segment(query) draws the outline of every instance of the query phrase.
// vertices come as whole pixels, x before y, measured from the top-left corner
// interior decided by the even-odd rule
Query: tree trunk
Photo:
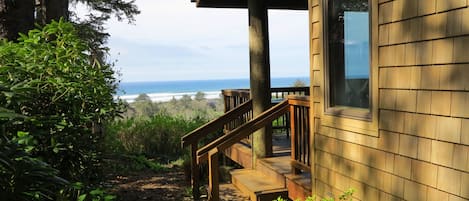
[[[70,19],[69,18],[69,9],[68,11],[69,4],[69,0],[38,0],[37,15],[37,21],[38,23],[43,25],[49,23],[53,20],[57,21],[62,17],[66,20]]]
[[[62,17],[66,20],[70,19],[69,18],[69,13],[68,8],[69,4],[69,0],[45,0],[46,14],[46,23],[50,23],[52,20],[56,20],[57,21]]]
[[[15,40],[19,37],[18,33],[23,33],[25,34],[34,27],[34,18],[35,0],[19,0],[15,1],[9,0],[0,0],[0,38],[5,38],[8,40]]]

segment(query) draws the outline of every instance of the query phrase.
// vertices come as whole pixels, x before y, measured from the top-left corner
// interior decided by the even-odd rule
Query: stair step
[[[236,143],[224,151],[225,155],[232,160],[238,164],[245,168],[251,168],[252,166],[252,152],[250,148],[245,145],[241,143]]]
[[[277,157],[265,158],[257,160],[257,164],[256,169],[261,172],[265,175],[272,179],[277,183],[282,184],[280,185],[286,186],[286,179],[284,175],[287,174],[291,173],[291,167],[290,160],[291,160],[290,156],[283,156],[281,157]]]
[[[309,196],[310,196],[312,192],[311,185],[311,174],[304,173],[302,174],[287,174],[285,175],[287,179],[287,187],[289,194],[289,198],[293,200],[298,200],[296,199],[304,200]]]
[[[250,200],[248,196],[239,191],[233,184],[229,183],[224,183],[226,184],[220,184],[219,189],[220,187],[220,201],[248,201]]]
[[[249,169],[241,169],[237,170],[231,171],[232,178],[232,182],[240,191],[249,196],[252,201],[270,201],[274,200],[279,196],[286,197],[288,196],[288,192],[284,185],[276,182],[272,179],[262,173],[261,171]]]

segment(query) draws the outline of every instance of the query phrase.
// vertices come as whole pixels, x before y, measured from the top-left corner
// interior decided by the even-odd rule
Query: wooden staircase
[[[306,197],[311,191],[311,176],[302,172],[310,172],[311,162],[310,144],[311,144],[309,121],[309,97],[288,96],[288,98],[252,119],[248,118],[252,109],[252,102],[249,100],[229,111],[217,119],[212,121],[181,138],[183,147],[191,147],[191,160],[193,196],[197,199],[199,195],[198,189],[199,183],[198,178],[199,164],[208,162],[209,178],[208,198],[212,201],[220,200],[219,171],[219,155],[223,153],[246,169],[232,171],[232,183],[252,200],[275,200],[278,196],[289,197],[293,199]],[[291,147],[290,151],[283,149],[276,149],[274,144],[274,157],[258,159],[254,170],[252,167],[252,152],[250,147],[244,145],[240,142],[257,130],[270,124],[275,120],[287,114],[291,117],[289,122],[291,136],[289,140]],[[236,125],[206,145],[199,147],[199,142],[209,134],[228,127],[225,125]]]
[[[271,201],[276,199],[280,196],[283,198],[289,198],[293,200],[298,199],[304,200],[307,196],[311,195],[311,175],[306,173],[298,174],[292,174],[291,155],[286,155],[280,146],[280,150],[274,146],[274,155],[275,156],[257,160],[256,169],[246,168],[231,171],[231,183],[244,194],[248,196],[253,201]],[[241,157],[239,156],[232,158],[236,163],[241,164],[245,161],[252,159],[250,153]],[[231,147],[229,153],[243,153],[243,151],[235,151],[238,149],[250,149],[240,143]],[[232,155],[224,153],[231,159]]]

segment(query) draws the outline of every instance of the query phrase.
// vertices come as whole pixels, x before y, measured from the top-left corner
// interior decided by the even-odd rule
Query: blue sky
[[[121,79],[125,82],[146,81],[189,80],[212,79],[249,78],[248,23],[247,9],[228,9],[196,8],[194,3],[189,0],[137,0],[136,2],[142,13],[136,17],[135,25],[130,25],[112,19],[107,26],[107,30],[111,35],[108,45],[111,49],[111,58],[116,61],[116,67],[122,75]],[[309,68],[308,15],[307,11],[269,11],[271,70],[271,77],[289,77],[300,76],[307,77]]]

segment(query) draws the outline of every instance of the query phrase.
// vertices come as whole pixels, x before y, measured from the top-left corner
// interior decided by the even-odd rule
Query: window
[[[370,93],[370,64],[371,60],[370,49],[370,16],[368,0],[325,0],[325,32],[324,36],[326,71],[326,96],[325,105],[326,109],[326,113],[334,115],[347,116],[363,119],[370,119],[371,104]]]

